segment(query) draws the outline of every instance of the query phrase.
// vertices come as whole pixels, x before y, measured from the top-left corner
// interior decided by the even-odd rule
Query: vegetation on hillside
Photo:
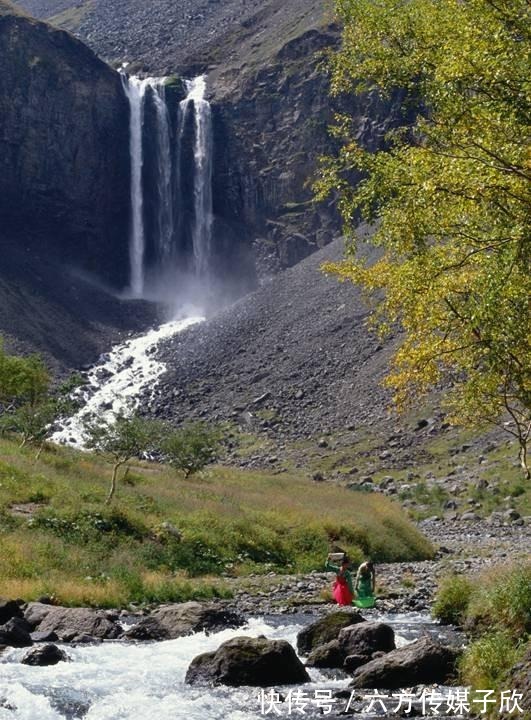
[[[330,484],[309,483],[307,479],[288,474],[276,475],[214,467],[205,475],[188,477],[168,466],[137,462],[130,470],[113,508],[102,504],[108,485],[105,461],[100,456],[55,446],[46,447],[38,461],[31,450],[5,438],[0,444],[0,595],[30,599],[52,593],[61,604],[123,605],[132,602],[175,600],[223,591],[222,577],[274,571],[291,572],[321,569],[331,542],[341,544],[356,561],[369,554],[378,562],[431,557],[434,550],[408,520],[400,508],[382,496],[354,493]]]
[[[418,110],[413,126],[391,132],[387,148],[373,155],[358,147],[347,117],[338,118],[335,134],[343,141],[338,157],[323,160],[317,196],[337,195],[344,222],[353,239],[346,261],[325,268],[343,279],[359,283],[377,300],[374,322],[383,333],[398,325],[405,333],[387,382],[394,390],[398,407],[402,407],[444,380],[448,389],[448,401],[454,421],[469,423],[495,422],[518,438],[521,465],[529,479],[527,449],[531,436],[531,273],[529,157],[527,143],[531,106],[529,75],[529,7],[525,0],[496,3],[486,0],[410,0],[407,4],[390,0],[335,0],[344,27],[342,48],[331,56],[332,85],[334,93],[375,91],[387,96],[400,87],[407,105]],[[353,226],[360,213],[376,226],[374,241],[383,251],[372,266],[358,254]],[[362,171],[365,180],[353,187],[348,180],[352,170]]]
[[[434,616],[442,621],[462,625],[474,638],[462,658],[460,669],[462,682],[476,689],[504,689],[503,684],[508,671],[524,654],[529,645],[531,630],[531,563],[500,565],[472,579],[459,575],[447,577],[440,583],[433,610]]]

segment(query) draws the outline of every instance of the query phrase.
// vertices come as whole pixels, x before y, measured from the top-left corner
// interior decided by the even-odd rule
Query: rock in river
[[[237,686],[245,685],[262,687],[309,682],[310,678],[292,646],[285,640],[268,640],[263,635],[257,638],[243,637],[233,638],[225,642],[215,651],[202,654],[194,658],[188,669],[185,680],[188,684],[209,683]]]
[[[460,653],[458,649],[442,645],[426,637],[371,661],[356,670],[351,686],[357,688],[397,689],[422,684],[445,683],[455,675],[455,665]]]
[[[24,656],[21,662],[24,664],[34,666],[49,666],[54,665],[60,662],[64,662],[68,661],[68,657],[64,651],[59,648],[54,644],[46,644],[32,649]]]
[[[297,637],[297,648],[300,654],[306,655],[310,653],[318,647],[338,638],[340,631],[345,628],[354,624],[364,622],[363,618],[358,611],[335,611],[318,620],[302,630]]]
[[[30,627],[25,620],[17,617],[9,619],[5,624],[0,626],[0,645],[15,647],[27,647],[33,644],[29,631]]]
[[[394,631],[390,626],[380,622],[365,622],[341,629],[338,639],[340,647],[345,656],[354,655],[358,655],[370,659],[373,653],[380,651],[387,652],[395,649]]]

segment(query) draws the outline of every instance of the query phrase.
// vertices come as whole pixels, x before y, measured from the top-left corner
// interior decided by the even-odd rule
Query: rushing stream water
[[[237,635],[258,636],[263,634],[270,639],[286,639],[296,648],[296,636],[303,626],[316,618],[305,616],[271,618],[251,618],[246,626],[237,630],[225,630],[208,636],[202,633],[170,641],[147,643],[129,643],[111,641],[96,645],[66,648],[71,661],[47,668],[31,667],[19,663],[26,650],[10,649],[0,656],[0,720],[73,720],[80,717],[86,720],[182,720],[255,720],[265,716],[261,707],[260,690],[255,688],[191,687],[184,683],[186,671],[192,659],[200,653],[214,650],[224,641]],[[377,615],[378,619],[392,624],[395,630],[397,647],[410,642],[426,632],[440,637],[440,628],[425,615],[409,613],[398,615]],[[298,687],[311,697],[319,690],[335,691],[348,686],[348,678],[340,671],[324,671],[309,669],[311,682]],[[336,699],[333,704],[333,718],[344,709],[347,701]],[[322,717],[319,709],[309,707],[303,716],[309,719]],[[290,688],[278,688],[284,696]],[[292,713],[296,717],[302,717],[301,713]],[[289,717],[284,709],[282,716]]]
[[[157,328],[114,347],[94,368],[89,371],[86,383],[75,392],[73,397],[82,406],[75,414],[63,421],[62,426],[52,437],[53,442],[71,445],[80,448],[84,447],[85,433],[85,423],[96,418],[106,421],[111,421],[121,414],[130,414],[137,408],[143,391],[154,387],[159,377],[167,367],[154,357],[157,346],[162,340],[170,337],[203,320],[199,315],[166,323]]]

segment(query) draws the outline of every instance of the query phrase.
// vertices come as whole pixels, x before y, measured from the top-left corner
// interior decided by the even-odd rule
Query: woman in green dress
[[[370,561],[366,561],[359,566],[356,577],[354,589],[359,599],[370,598],[374,596],[375,588],[375,569],[373,563]]]

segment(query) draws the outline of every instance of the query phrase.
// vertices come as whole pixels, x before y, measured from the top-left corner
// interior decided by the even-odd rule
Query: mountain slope
[[[377,338],[368,333],[365,323],[368,311],[355,287],[324,275],[319,268],[322,262],[340,258],[343,244],[337,241],[277,276],[272,281],[202,325],[192,328],[176,337],[160,353],[170,369],[157,389],[152,411],[157,415],[174,419],[207,417],[213,420],[233,420],[247,411],[256,416],[255,421],[269,419],[265,429],[278,437],[302,438],[359,423],[372,425],[385,419],[388,396],[380,384],[391,352],[391,345],[382,348]]]
[[[321,0],[193,0],[152,0],[148,4],[142,0],[88,0],[82,3],[71,0],[20,0],[19,5],[35,16],[50,19],[55,24],[75,32],[103,57],[112,62],[127,60],[144,65],[146,71],[162,73],[200,64],[204,67],[221,62],[225,64],[236,55],[248,60],[251,53],[264,43],[280,46],[294,34],[300,34],[316,23],[322,23],[323,5]]]

